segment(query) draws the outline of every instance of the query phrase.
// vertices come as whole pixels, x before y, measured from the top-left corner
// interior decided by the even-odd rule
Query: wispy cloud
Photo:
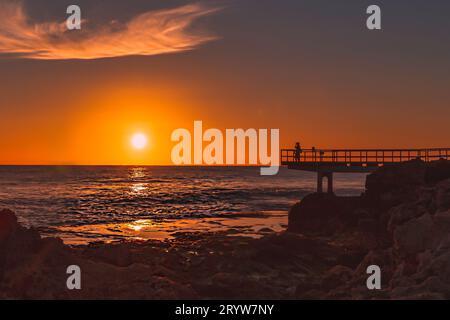
[[[199,18],[215,12],[219,9],[198,3],[181,6],[176,8],[152,11],[146,12],[135,17],[128,22],[123,24],[112,22],[99,28],[93,29],[89,27],[87,23],[83,24],[83,31],[68,31],[65,26],[65,22],[30,23],[21,3],[17,1],[0,2],[0,43],[0,54],[5,54],[34,59],[51,60],[74,59],[91,59],[137,55],[152,55],[190,50],[206,42],[217,38],[201,30],[191,30],[192,23]]]

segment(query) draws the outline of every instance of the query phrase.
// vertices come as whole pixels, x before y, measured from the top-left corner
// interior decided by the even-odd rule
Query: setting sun
[[[136,149],[143,149],[146,147],[147,143],[147,138],[145,134],[141,133],[137,133],[132,136],[131,141],[132,146]]]

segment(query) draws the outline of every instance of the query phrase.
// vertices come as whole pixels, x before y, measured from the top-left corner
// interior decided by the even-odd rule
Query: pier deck
[[[281,149],[281,165],[285,165],[290,169],[318,172],[317,192],[322,192],[323,178],[327,176],[328,184],[328,192],[333,192],[333,172],[356,172],[354,173],[373,172],[381,166],[396,164],[415,159],[420,159],[426,162],[442,159],[450,160],[450,148],[431,148],[427,149],[302,149],[300,153],[293,149]]]

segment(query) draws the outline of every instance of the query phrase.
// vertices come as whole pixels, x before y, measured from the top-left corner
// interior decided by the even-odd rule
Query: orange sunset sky
[[[370,2],[363,1],[275,1],[137,1],[79,1],[84,20],[81,31],[68,31],[62,28],[70,1],[0,1],[0,164],[171,164],[170,152],[175,143],[170,141],[171,132],[178,128],[192,129],[194,120],[202,120],[205,128],[280,128],[280,146],[291,147],[298,140],[306,147],[334,148],[417,147],[449,147],[450,91],[450,41],[449,2],[427,5],[425,1],[381,1],[384,14],[382,31],[368,31],[365,27],[365,9]],[[147,135],[148,145],[140,151],[132,147],[130,139],[137,131]]]

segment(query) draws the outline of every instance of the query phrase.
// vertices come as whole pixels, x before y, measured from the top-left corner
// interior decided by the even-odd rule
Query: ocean
[[[59,234],[62,229],[100,225],[131,223],[135,221],[159,221],[163,220],[219,218],[232,213],[253,213],[275,211],[287,211],[290,206],[315,189],[316,185],[316,174],[280,168],[279,174],[275,176],[259,176],[259,167],[186,167],[164,166],[0,166],[0,208],[6,208],[14,211],[23,225],[36,228],[44,235]],[[335,193],[341,195],[358,195],[364,190],[365,174],[335,174]]]

